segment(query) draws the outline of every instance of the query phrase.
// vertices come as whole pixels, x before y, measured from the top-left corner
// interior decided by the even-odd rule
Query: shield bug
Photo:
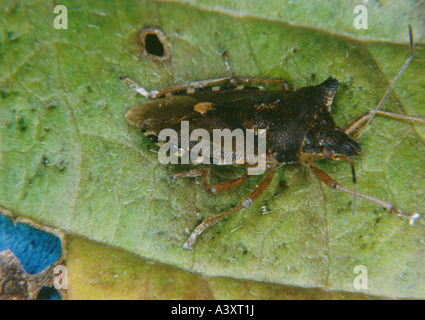
[[[196,81],[159,90],[148,91],[126,76],[120,78],[129,83],[140,94],[153,100],[132,108],[125,114],[128,122],[138,127],[151,141],[164,144],[159,137],[163,129],[175,129],[178,138],[173,148],[180,157],[194,149],[195,143],[183,137],[182,126],[183,121],[188,121],[191,130],[202,129],[209,134],[218,129],[237,129],[252,130],[256,139],[259,139],[259,130],[265,130],[266,153],[263,159],[266,164],[266,172],[264,180],[248,195],[242,203],[219,215],[205,220],[192,232],[184,247],[190,249],[198,236],[208,227],[238,211],[247,207],[257,200],[270,183],[277,169],[286,164],[298,162],[311,169],[316,177],[332,189],[353,195],[354,199],[353,212],[355,212],[357,198],[362,198],[370,201],[401,217],[408,218],[411,225],[419,217],[419,213],[407,213],[397,208],[390,202],[357,192],[355,172],[352,159],[359,156],[361,152],[359,139],[376,114],[397,119],[425,123],[424,118],[381,111],[379,109],[393,84],[405,69],[413,57],[414,48],[412,31],[409,25],[410,45],[411,53],[390,85],[376,108],[361,115],[342,130],[336,125],[331,114],[331,108],[339,82],[331,76],[319,85],[292,90],[284,79],[235,76],[229,63],[227,52],[222,53],[229,75],[219,78]],[[348,160],[351,164],[354,187],[352,191],[344,187],[322,170],[315,166],[314,161],[328,159],[339,161]],[[247,174],[232,180],[213,185],[209,183],[208,170],[203,169],[174,173],[172,178],[201,176],[209,191],[216,194],[240,185],[249,178]],[[281,85],[281,90],[267,90],[261,87],[246,86],[250,84],[260,84],[266,86],[272,83]],[[210,158],[216,159],[213,149],[214,141],[207,141]],[[236,143],[232,143],[231,162],[235,164],[238,154],[234,149]],[[249,167],[246,150],[242,157],[245,166]],[[221,147],[220,151],[227,152]]]

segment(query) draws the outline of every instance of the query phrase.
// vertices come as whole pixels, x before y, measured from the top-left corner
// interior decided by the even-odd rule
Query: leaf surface
[[[196,80],[226,75],[226,68],[218,52],[227,49],[234,72],[239,75],[285,78],[294,88],[320,83],[331,74],[340,82],[332,111],[337,125],[344,127],[357,116],[375,106],[409,53],[407,24],[411,23],[418,40],[414,60],[396,84],[382,109],[424,117],[425,51],[420,36],[424,29],[421,19],[425,5],[412,1],[383,1],[369,4],[369,30],[354,30],[353,25],[355,1],[330,1],[325,6],[311,2],[206,1],[123,1],[119,2],[81,1],[64,2],[68,9],[68,29],[53,29],[52,3],[38,1],[19,3],[3,1],[0,16],[0,204],[17,214],[63,230],[124,249],[141,256],[205,275],[262,281],[301,287],[315,287],[354,292],[355,266],[364,265],[368,272],[368,290],[363,293],[388,297],[424,298],[425,271],[424,224],[420,219],[413,228],[406,220],[388,213],[375,205],[359,200],[357,214],[352,216],[351,197],[326,189],[308,170],[297,165],[285,166],[276,175],[270,187],[254,205],[206,231],[198,240],[194,253],[181,249],[189,234],[202,219],[215,215],[236,205],[260,182],[260,177],[218,196],[211,196],[197,179],[170,180],[170,173],[185,170],[187,166],[164,166],[159,164],[154,146],[135,128],[126,123],[124,115],[128,108],[146,101],[118,79],[125,74],[150,90]],[[423,213],[425,193],[425,126],[377,117],[361,139],[362,155],[355,161],[359,191],[390,201],[406,211]],[[137,40],[139,30],[146,26],[160,27],[167,37],[171,55],[169,62],[155,62],[140,56]],[[351,187],[351,175],[348,163],[325,162],[317,164],[344,185]],[[213,167],[212,178],[221,182],[242,173],[237,168]],[[270,213],[262,216],[262,206],[266,206]]]

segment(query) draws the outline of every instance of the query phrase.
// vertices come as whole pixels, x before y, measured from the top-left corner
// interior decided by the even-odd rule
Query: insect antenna
[[[389,85],[385,93],[376,107],[373,111],[372,114],[365,125],[360,133],[356,138],[356,139],[360,139],[364,132],[367,127],[371,122],[376,113],[379,109],[383,103],[386,97],[389,93],[393,85],[407,67],[413,58],[414,52],[414,46],[413,33],[411,25],[409,23],[409,29],[410,49],[411,53],[405,62]]]
[[[349,160],[351,167],[353,183],[353,217],[356,213],[357,205],[357,182],[355,169],[354,164],[352,160]]]

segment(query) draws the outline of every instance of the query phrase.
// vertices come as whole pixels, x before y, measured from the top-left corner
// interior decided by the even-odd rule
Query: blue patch
[[[54,288],[46,287],[42,287],[37,297],[37,300],[61,300],[61,298],[58,292]]]
[[[20,222],[15,226],[10,218],[4,215],[0,214],[0,252],[8,249],[12,251],[16,257],[20,260],[23,267],[26,272],[31,274],[35,274],[40,272],[54,263],[61,257],[61,242],[59,238],[49,233],[39,230]]]

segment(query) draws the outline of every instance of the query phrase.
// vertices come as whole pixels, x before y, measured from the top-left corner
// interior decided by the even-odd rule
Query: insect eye
[[[331,159],[333,155],[333,153],[329,148],[325,147],[322,148],[322,153],[323,157],[327,159]]]

